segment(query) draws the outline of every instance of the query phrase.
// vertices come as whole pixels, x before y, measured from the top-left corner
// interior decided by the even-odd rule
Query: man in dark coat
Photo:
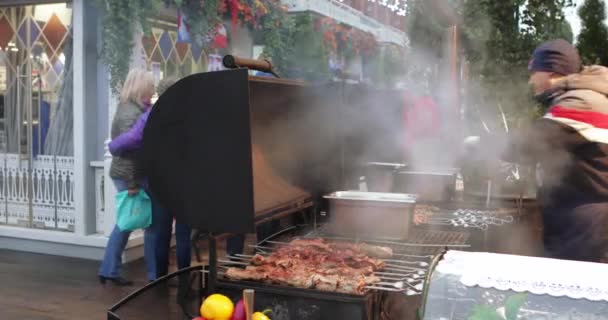
[[[535,50],[529,65],[530,80],[536,99],[549,108],[544,117],[536,121],[528,128],[517,133],[510,141],[505,160],[537,164],[539,169],[538,180],[539,187],[538,198],[544,220],[544,231],[543,238],[547,256],[562,259],[599,262],[605,257],[608,247],[608,69],[600,66],[587,67],[582,72],[579,54],[571,44],[563,40],[555,40],[544,43]]]

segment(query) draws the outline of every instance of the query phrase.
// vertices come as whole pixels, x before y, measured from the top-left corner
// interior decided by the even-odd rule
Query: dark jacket
[[[543,240],[547,254],[555,258],[596,262],[600,262],[608,250],[608,68],[594,66],[585,70],[579,74],[568,76],[554,88],[552,104],[546,115],[512,140],[511,148],[507,153],[514,161],[540,164],[538,198],[544,219]]]
[[[143,168],[141,161],[141,155],[139,150],[132,150],[113,157],[109,174],[112,179],[124,180],[129,188],[133,188],[140,187],[144,179]],[[111,135],[113,139],[130,129],[149,106],[141,106],[134,102],[130,101],[126,103],[120,103],[117,108],[112,124]]]
[[[603,67],[591,67],[579,74],[568,76],[556,86],[552,105],[544,117],[512,139],[512,143],[506,155],[509,160],[539,164],[539,200],[543,206],[574,206],[587,203],[608,202],[608,96],[608,69]]]

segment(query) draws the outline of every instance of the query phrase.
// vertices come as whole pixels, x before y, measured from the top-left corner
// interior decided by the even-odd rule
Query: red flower
[[[228,4],[227,1],[220,1],[218,5],[218,12],[222,14],[226,13],[227,11]]]
[[[240,8],[238,0],[231,0],[231,14],[232,26],[235,27],[238,21],[239,6]]]

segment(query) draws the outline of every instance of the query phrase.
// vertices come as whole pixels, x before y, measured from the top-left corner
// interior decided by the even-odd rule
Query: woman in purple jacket
[[[171,214],[165,210],[161,209],[165,213],[155,216],[155,218],[162,217],[162,221],[159,221],[159,228],[157,237],[154,246],[156,249],[156,279],[168,274],[169,256],[172,227],[173,218]],[[142,147],[143,139],[143,131],[151,109],[141,115],[133,126],[127,131],[118,136],[109,143],[109,150],[112,155],[119,155],[123,153],[133,151]],[[191,229],[186,225],[176,221],[175,226],[177,264],[180,269],[189,267],[191,262]],[[178,80],[170,77],[162,80],[158,85],[157,91],[159,96],[168,88]],[[161,207],[155,197],[152,197],[153,205]]]

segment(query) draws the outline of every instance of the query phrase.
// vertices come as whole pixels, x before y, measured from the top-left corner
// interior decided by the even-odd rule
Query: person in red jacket
[[[418,146],[428,145],[432,147],[437,144],[431,140],[438,138],[440,134],[441,124],[441,119],[438,106],[431,96],[424,96],[416,99],[406,98],[406,103],[403,111],[404,133],[404,159],[411,159],[415,156],[414,153]]]

